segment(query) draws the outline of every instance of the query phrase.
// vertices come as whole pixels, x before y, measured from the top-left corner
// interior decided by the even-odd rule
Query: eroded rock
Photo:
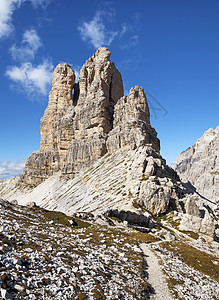
[[[119,99],[119,100],[115,106],[114,115],[113,126],[113,130],[109,133],[109,137],[107,140],[107,148],[109,153],[113,153],[115,150],[120,149],[128,148],[134,149],[146,144],[151,144],[154,149],[159,153],[160,147],[160,143],[156,133],[155,129],[151,127],[150,122],[150,115],[147,101],[146,96],[142,87],[135,86],[135,88],[131,88],[129,96],[125,96]]]
[[[62,169],[62,173],[72,177],[77,173],[90,166],[101,157],[107,153],[112,153],[119,149],[134,149],[143,145],[149,144],[158,152],[160,148],[159,142],[156,131],[150,126],[150,116],[146,97],[142,87],[137,86],[131,89],[128,97],[123,96],[123,85],[121,76],[114,64],[110,60],[110,53],[106,47],[100,47],[92,57],[88,59],[81,69],[78,83],[75,83],[75,76],[74,72],[68,64],[60,64],[55,68],[52,89],[49,95],[49,102],[41,121],[41,137],[40,150],[35,152],[28,158],[22,174],[20,178],[22,182],[32,185],[37,185]]]

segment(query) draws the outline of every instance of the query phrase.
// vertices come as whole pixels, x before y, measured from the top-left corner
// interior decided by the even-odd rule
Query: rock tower
[[[33,152],[31,156],[27,159],[26,165],[20,178],[22,182],[32,185],[37,185],[48,178],[56,172],[60,171],[70,177],[74,177],[76,173],[92,165],[92,163],[107,153],[112,153],[119,149],[134,149],[137,147],[145,145],[151,145],[155,151],[159,152],[160,146],[156,131],[150,126],[150,115],[147,100],[142,87],[137,86],[131,89],[129,96],[124,96],[122,78],[120,73],[110,59],[111,54],[107,48],[101,46],[92,57],[88,59],[81,69],[78,83],[75,83],[75,73],[67,63],[60,64],[55,68],[54,73],[52,88],[49,94],[49,102],[41,121],[41,137],[40,150]]]

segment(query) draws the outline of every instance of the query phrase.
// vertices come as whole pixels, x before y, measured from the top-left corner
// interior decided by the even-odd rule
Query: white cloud
[[[18,47],[15,45],[13,45],[10,49],[11,54],[13,58],[13,59],[18,60],[24,62],[24,61],[33,60],[38,50],[42,45],[40,38],[37,33],[35,29],[29,29],[31,30],[26,30],[23,35],[23,38],[21,42],[21,46],[19,47]]]
[[[24,0],[1,0],[0,3],[0,38],[5,37],[3,36],[8,36],[13,29],[13,27],[11,23],[11,19],[12,17],[13,11],[19,7],[23,1]]]
[[[46,96],[51,85],[53,73],[53,67],[52,63],[48,60],[44,60],[41,64],[35,65],[33,62],[38,49],[43,45],[35,29],[31,29],[24,32],[20,48],[14,45],[10,48],[10,52],[12,56],[15,60],[20,62],[20,65],[14,65],[8,67],[5,74],[8,78],[15,83],[11,86],[20,92],[24,92],[29,98],[37,100],[37,96],[42,95]]]
[[[99,48],[101,46],[109,46],[117,35],[118,35],[118,31],[113,31],[107,30],[103,20],[108,21],[114,17],[114,12],[109,11],[109,12],[104,11],[102,10],[98,10],[92,20],[89,22],[84,22],[81,26],[77,26],[80,33],[81,37],[83,41],[87,41],[92,44],[95,48]]]
[[[40,6],[44,8],[50,3],[54,0],[29,0],[31,2],[34,8],[37,8],[35,7]],[[27,0],[25,0],[27,1],[29,1]]]
[[[17,176],[21,173],[25,165],[26,158],[17,162],[5,161],[1,162],[0,160],[0,180],[12,177]]]
[[[135,34],[129,38],[127,42],[126,40],[122,45],[121,43],[120,47],[122,50],[131,48],[132,47],[136,46],[139,42],[139,36],[136,34]]]
[[[111,30],[116,23],[115,21],[116,11],[112,6],[112,2],[103,1],[100,6],[102,7],[98,10],[97,10],[93,18],[88,22],[83,22],[78,28],[81,37],[83,41],[86,41],[93,45],[96,48],[103,46],[108,46],[117,38],[119,43],[119,47],[123,50],[128,49],[135,46],[139,43],[139,36],[137,33],[139,30],[139,23],[141,14],[136,11],[130,19],[128,24],[124,23],[119,26],[118,29]]]
[[[21,6],[21,4],[30,1],[35,9],[37,7],[40,6],[44,8],[53,0],[0,0],[0,38],[6,37],[13,31],[12,18],[13,12]]]
[[[128,28],[126,24],[123,24],[122,29],[120,32],[120,38],[127,32]]]
[[[135,12],[132,17],[135,23],[138,24],[140,23],[141,13],[139,12]]]
[[[49,87],[51,86],[52,79],[53,73],[53,67],[52,63],[47,60],[44,60],[42,64],[35,66],[31,63],[22,63],[21,66],[11,66],[7,69],[6,74],[9,78],[17,84],[16,87],[30,96],[35,96],[39,94],[47,95]]]

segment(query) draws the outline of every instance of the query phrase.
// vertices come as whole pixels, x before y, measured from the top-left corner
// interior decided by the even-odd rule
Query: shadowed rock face
[[[55,68],[54,73],[52,88],[49,95],[49,102],[41,121],[41,137],[40,150],[33,153],[28,159],[22,174],[20,178],[22,182],[33,185],[37,185],[59,170],[71,177],[74,177],[76,173],[90,166],[95,161],[107,153],[112,153],[119,149],[134,149],[145,144],[149,144],[158,152],[160,148],[156,131],[150,126],[150,116],[146,97],[142,88],[138,86],[131,89],[128,97],[123,96],[123,85],[121,76],[114,63],[110,62],[110,53],[107,48],[101,46],[92,57],[88,59],[81,69],[78,83],[75,83],[75,76],[74,72],[68,64],[60,64]]]

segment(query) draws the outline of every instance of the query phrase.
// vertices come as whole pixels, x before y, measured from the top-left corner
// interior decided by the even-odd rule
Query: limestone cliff
[[[151,144],[156,151],[159,151],[159,142],[156,131],[150,126],[150,116],[146,97],[142,88],[137,86],[131,89],[129,97],[123,96],[123,85],[121,76],[114,63],[110,62],[110,53],[107,48],[101,46],[92,57],[88,59],[81,69],[78,83],[75,83],[75,76],[74,72],[68,64],[60,64],[55,68],[53,80],[52,89],[49,95],[49,102],[41,121],[41,137],[40,150],[33,153],[28,159],[22,174],[20,178],[22,182],[33,185],[37,185],[59,170],[70,177],[74,177],[76,173],[90,166],[98,159],[107,153],[112,153],[121,148],[135,148],[141,145]]]
[[[176,170],[184,181],[190,181],[196,188],[198,193],[209,200],[214,201],[219,201],[219,126],[214,130],[211,128],[205,132],[203,136],[192,146],[180,154],[177,159],[176,164]]]
[[[75,76],[74,72],[69,65],[65,63],[66,64],[60,64],[55,68],[54,73],[52,88],[49,94],[49,102],[43,117],[41,119],[41,126],[40,131],[41,135],[40,150],[35,152],[28,158],[22,174],[20,177],[22,182],[33,185],[37,185],[49,177],[54,173],[60,170],[63,166],[67,153],[68,146],[72,143],[74,137],[73,126],[73,118],[75,113],[75,109],[73,103],[73,99],[72,92],[75,80]]]
[[[138,86],[134,86],[136,87],[131,89],[128,97],[123,95],[122,99],[121,97],[115,106],[113,124],[113,130],[109,134],[107,141],[107,149],[109,153],[113,153],[116,150],[120,148],[129,148],[134,149],[143,145],[150,144],[158,153],[160,149],[160,144],[155,129],[151,127],[150,122],[150,115],[147,100],[143,88]]]

